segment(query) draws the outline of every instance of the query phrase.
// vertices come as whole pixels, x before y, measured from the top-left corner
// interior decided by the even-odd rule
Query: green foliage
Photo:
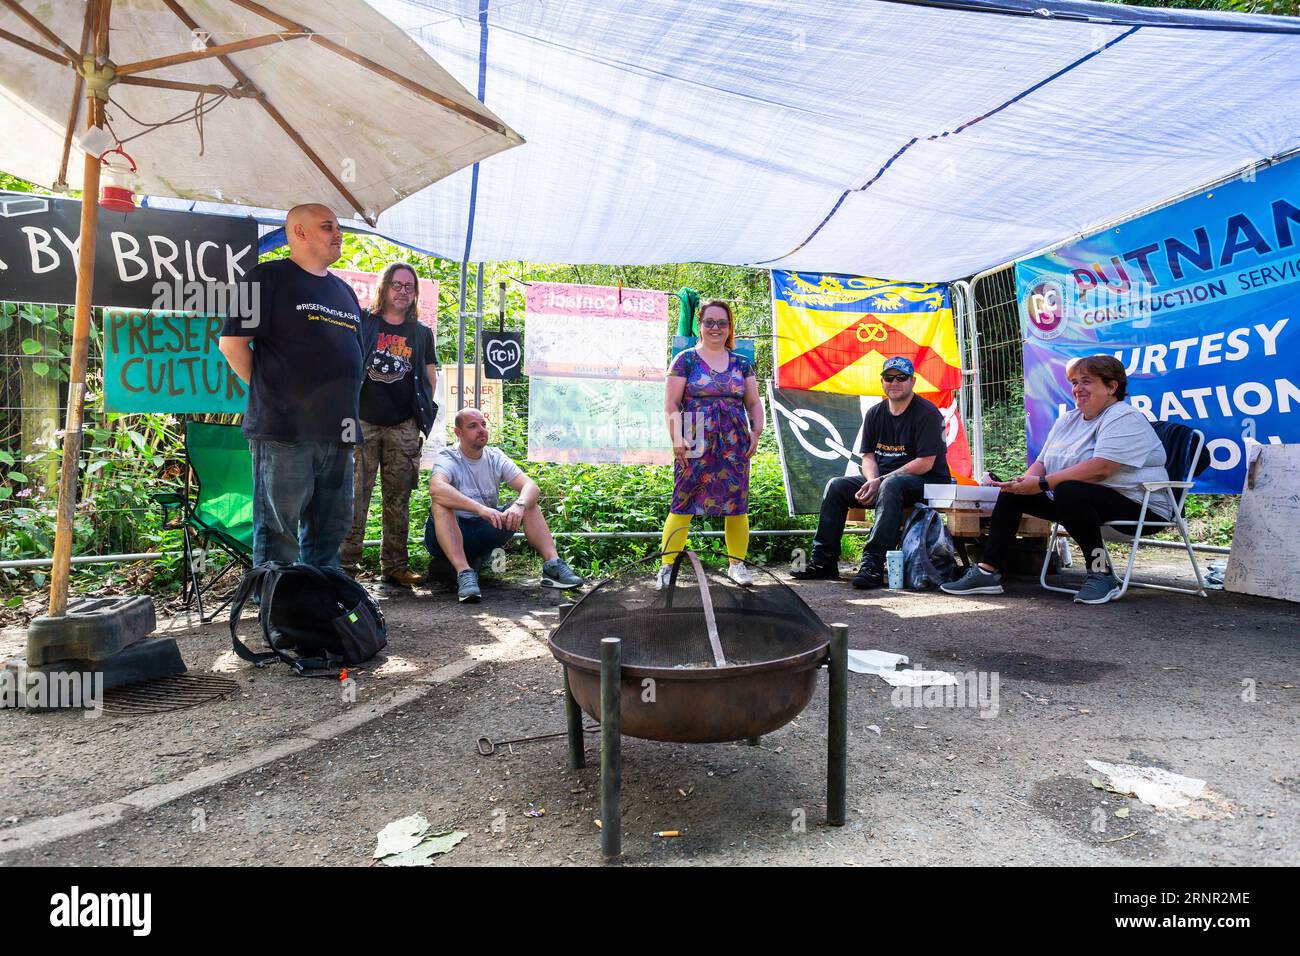
[[[1017,377],[1008,383],[1006,401],[989,405],[983,409],[984,437],[984,469],[1006,481],[1023,474],[1027,466],[1026,428],[1023,379]]]
[[[1300,0],[1123,0],[1127,5],[1184,9],[1200,11],[1211,11],[1283,16],[1300,16]],[[1108,2],[1120,2],[1120,0],[1108,0]]]
[[[1184,511],[1192,540],[1222,546],[1231,546],[1240,497],[1235,495],[1189,495]],[[1176,539],[1174,532],[1167,532],[1157,537]]]

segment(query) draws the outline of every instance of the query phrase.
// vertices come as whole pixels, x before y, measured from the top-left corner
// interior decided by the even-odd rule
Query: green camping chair
[[[230,604],[233,594],[209,616],[203,615],[203,593],[210,590],[233,568],[246,569],[252,566],[252,506],[253,486],[252,459],[248,444],[239,426],[187,421],[185,425],[185,445],[188,464],[184,493],[166,493],[153,496],[164,511],[164,525],[170,524],[171,511],[178,511],[184,536],[184,560],[188,571],[184,593],[187,606],[191,589],[202,621],[208,624]],[[200,579],[214,545],[229,557],[223,567],[203,585]]]

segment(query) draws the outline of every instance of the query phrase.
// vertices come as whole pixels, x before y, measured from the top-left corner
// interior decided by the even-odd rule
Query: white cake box
[[[966,510],[992,511],[1000,489],[992,486],[978,486],[954,484],[924,484],[924,495],[929,506],[936,508],[950,508]]]

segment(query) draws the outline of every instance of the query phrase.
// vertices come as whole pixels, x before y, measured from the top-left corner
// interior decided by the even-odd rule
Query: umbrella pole
[[[89,334],[94,276],[100,176],[99,157],[86,153],[84,161],[83,187],[75,312],[67,405],[56,515],[56,533],[50,584],[49,617],[65,616],[68,600],[70,565],[73,542],[73,527],[77,498],[85,396]],[[91,95],[88,108],[89,126],[101,126],[102,103]]]

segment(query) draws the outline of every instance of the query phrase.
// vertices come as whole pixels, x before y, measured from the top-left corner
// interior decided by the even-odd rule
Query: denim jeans
[[[871,556],[883,566],[885,552],[898,548],[903,509],[923,499],[926,480],[921,476],[894,473],[885,477],[878,490],[873,525],[863,551],[864,560]],[[838,562],[848,509],[863,506],[854,497],[866,482],[861,476],[846,476],[830,480],[826,486],[820,511],[818,530],[814,540],[812,560],[819,564]]]
[[[467,562],[474,567],[485,557],[498,548],[503,548],[512,540],[514,532],[495,528],[488,520],[475,516],[457,515],[457,522],[462,538],[462,544]],[[426,521],[424,532],[424,542],[433,563],[447,562],[447,557],[437,537],[431,514]],[[499,507],[498,510],[504,511],[506,507]]]
[[[338,567],[340,548],[351,524],[353,505],[353,447],[331,442],[286,442],[267,440],[250,440],[254,477],[253,512],[253,559],[255,566],[274,561]]]

